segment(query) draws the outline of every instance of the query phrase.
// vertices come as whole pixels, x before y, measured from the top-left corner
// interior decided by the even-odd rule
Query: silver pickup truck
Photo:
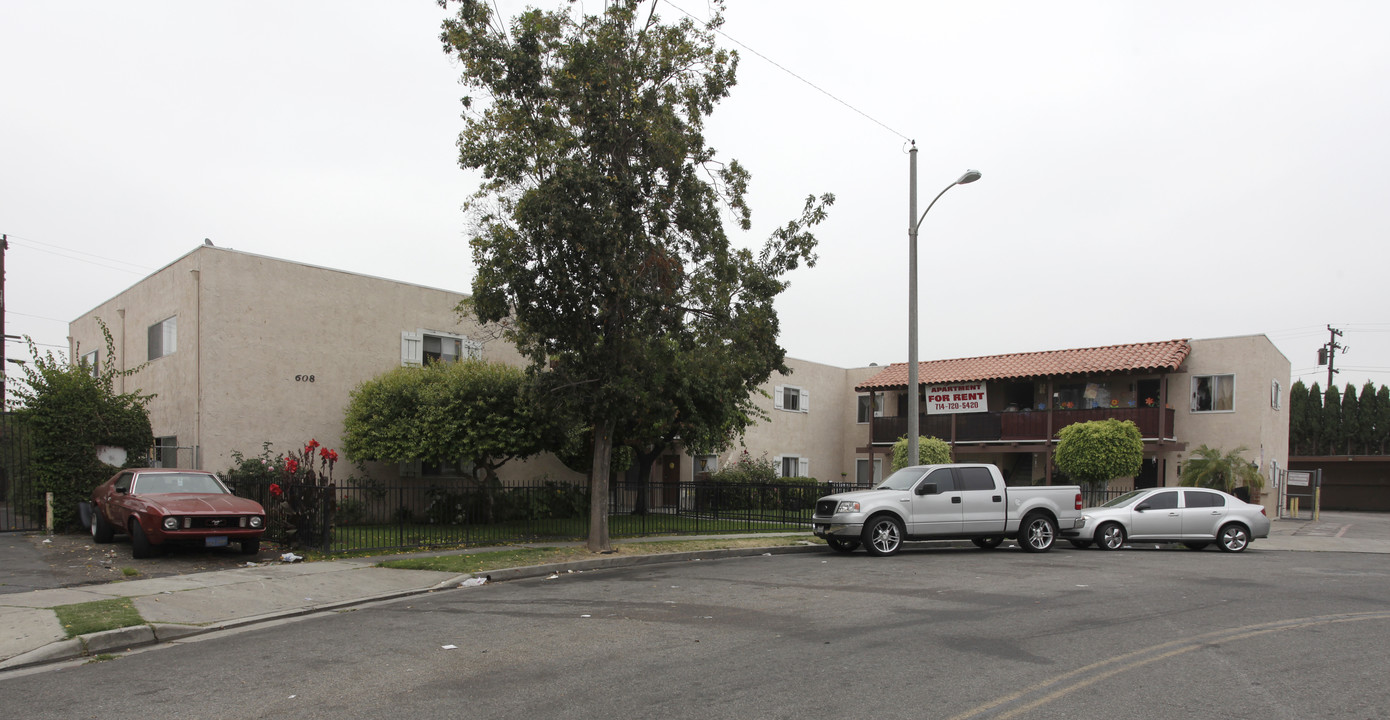
[[[993,549],[1006,538],[1017,539],[1021,548],[1029,552],[1047,552],[1058,539],[1060,528],[1069,530],[1080,526],[1082,502],[1079,486],[1006,486],[998,467],[986,464],[949,464],[906,467],[894,473],[874,489],[830,495],[819,499],[812,519],[814,534],[825,539],[833,550],[848,553],[862,545],[870,555],[887,556],[897,552],[905,540],[969,539],[981,549]]]

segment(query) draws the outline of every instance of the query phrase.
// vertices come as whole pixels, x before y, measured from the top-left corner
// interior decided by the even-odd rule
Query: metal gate
[[[1280,493],[1278,515],[1280,519],[1317,519],[1318,511],[1319,490],[1321,486],[1321,470],[1303,471],[1279,469],[1276,475]]]
[[[6,412],[0,414],[0,532],[27,531],[43,529],[43,501],[37,489],[32,467],[30,431],[17,414]]]

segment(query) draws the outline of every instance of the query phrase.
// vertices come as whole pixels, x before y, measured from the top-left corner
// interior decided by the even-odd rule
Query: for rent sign
[[[928,414],[946,414],[980,412],[987,412],[986,385],[983,381],[973,383],[952,383],[927,386],[925,406]]]

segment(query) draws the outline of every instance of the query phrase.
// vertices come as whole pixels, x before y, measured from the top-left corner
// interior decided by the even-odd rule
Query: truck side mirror
[[[938,487],[936,483],[924,483],[919,485],[915,493],[920,496],[933,495],[938,493]]]

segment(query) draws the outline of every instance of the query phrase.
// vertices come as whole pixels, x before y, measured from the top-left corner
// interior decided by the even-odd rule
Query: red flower
[[[320,446],[316,439],[312,439],[307,447],[310,449],[316,448]]]
[[[335,450],[331,450],[325,447],[320,449],[320,457],[329,461],[330,462],[336,462],[338,455]]]
[[[277,498],[282,496],[283,492],[281,488],[278,484],[272,483],[269,487],[269,491],[270,495]]]
[[[286,460],[286,469],[288,473],[293,474],[297,472],[298,468],[298,461],[292,458]]]

